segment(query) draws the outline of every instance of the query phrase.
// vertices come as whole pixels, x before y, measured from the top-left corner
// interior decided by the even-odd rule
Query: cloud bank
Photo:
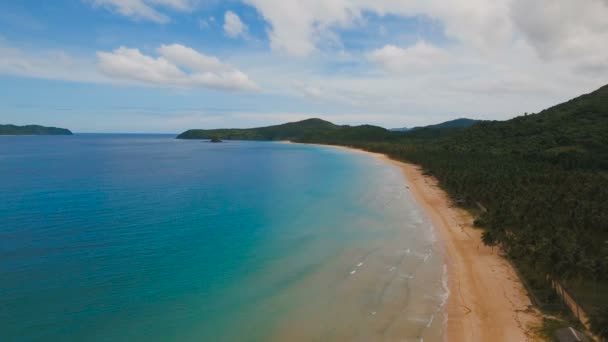
[[[367,56],[369,60],[379,65],[389,71],[401,73],[408,72],[423,72],[433,68],[436,68],[449,61],[450,56],[443,50],[423,41],[419,41],[415,45],[405,48],[401,48],[390,44],[370,52]]]
[[[379,16],[391,15],[410,18],[422,16],[440,24],[444,35],[449,39],[485,54],[512,46],[521,41],[533,48],[541,58],[546,60],[569,61],[577,64],[581,68],[595,69],[608,63],[608,0],[538,0],[534,1],[520,0],[454,0],[450,1],[438,0],[285,0],[243,0],[257,9],[270,25],[269,36],[271,46],[275,51],[294,56],[306,56],[318,50],[328,36],[335,40],[335,31],[344,28],[348,28],[364,23],[366,14],[372,13]],[[384,54],[400,53],[388,45]]]

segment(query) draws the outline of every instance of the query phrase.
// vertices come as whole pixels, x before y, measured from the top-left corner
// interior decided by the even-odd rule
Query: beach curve
[[[449,295],[445,311],[447,317],[446,340],[451,342],[470,341],[532,341],[538,339],[533,332],[534,327],[539,326],[541,321],[541,314],[533,305],[513,266],[498,251],[484,245],[481,240],[481,230],[473,228],[473,218],[468,212],[452,205],[447,195],[439,186],[437,180],[424,174],[418,165],[403,162],[391,159],[385,155],[342,146],[323,145],[367,154],[392,164],[401,169],[412,194],[432,223],[439,235],[439,242],[444,250],[445,260],[447,266]]]

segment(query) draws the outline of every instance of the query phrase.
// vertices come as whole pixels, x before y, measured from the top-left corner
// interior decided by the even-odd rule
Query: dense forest
[[[462,205],[476,214],[475,224],[484,229],[483,240],[487,245],[498,245],[517,267],[539,304],[553,300],[547,277],[560,281],[592,317],[595,331],[608,337],[608,85],[595,91],[535,114],[520,116],[507,121],[481,121],[469,127],[453,128],[428,127],[404,132],[394,132],[372,126],[339,126],[315,118],[297,123],[246,130],[196,130],[185,132],[180,138],[202,138],[216,135],[224,139],[290,140],[298,142],[344,145],[386,154],[393,158],[418,164],[428,173],[437,178],[444,189]]]
[[[0,125],[0,135],[72,135],[72,132],[68,129],[52,127],[48,127],[36,125],[17,126],[15,125]]]

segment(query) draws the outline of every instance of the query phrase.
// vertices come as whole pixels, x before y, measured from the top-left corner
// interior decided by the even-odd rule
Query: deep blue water
[[[362,229],[371,222],[387,222],[377,203],[370,207],[370,198],[376,198],[379,185],[370,181],[384,166],[378,161],[360,154],[322,147],[266,142],[230,142],[219,144],[179,140],[167,135],[92,135],[0,137],[0,340],[7,341],[92,341],[172,340],[199,341],[266,340],[281,324],[281,319],[307,299],[289,293],[352,247],[390,237],[394,230]],[[320,289],[332,286],[330,280],[315,280]]]

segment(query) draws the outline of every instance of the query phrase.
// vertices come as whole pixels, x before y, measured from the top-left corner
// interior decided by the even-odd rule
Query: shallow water
[[[78,135],[50,137],[0,137],[0,177],[3,181],[0,196],[0,337],[12,341],[85,341],[169,340],[194,341],[335,340],[441,340],[443,332],[442,304],[446,297],[444,265],[429,222],[411,197],[399,169],[365,154],[324,147],[262,142],[231,142],[220,144],[176,140],[165,135]]]

